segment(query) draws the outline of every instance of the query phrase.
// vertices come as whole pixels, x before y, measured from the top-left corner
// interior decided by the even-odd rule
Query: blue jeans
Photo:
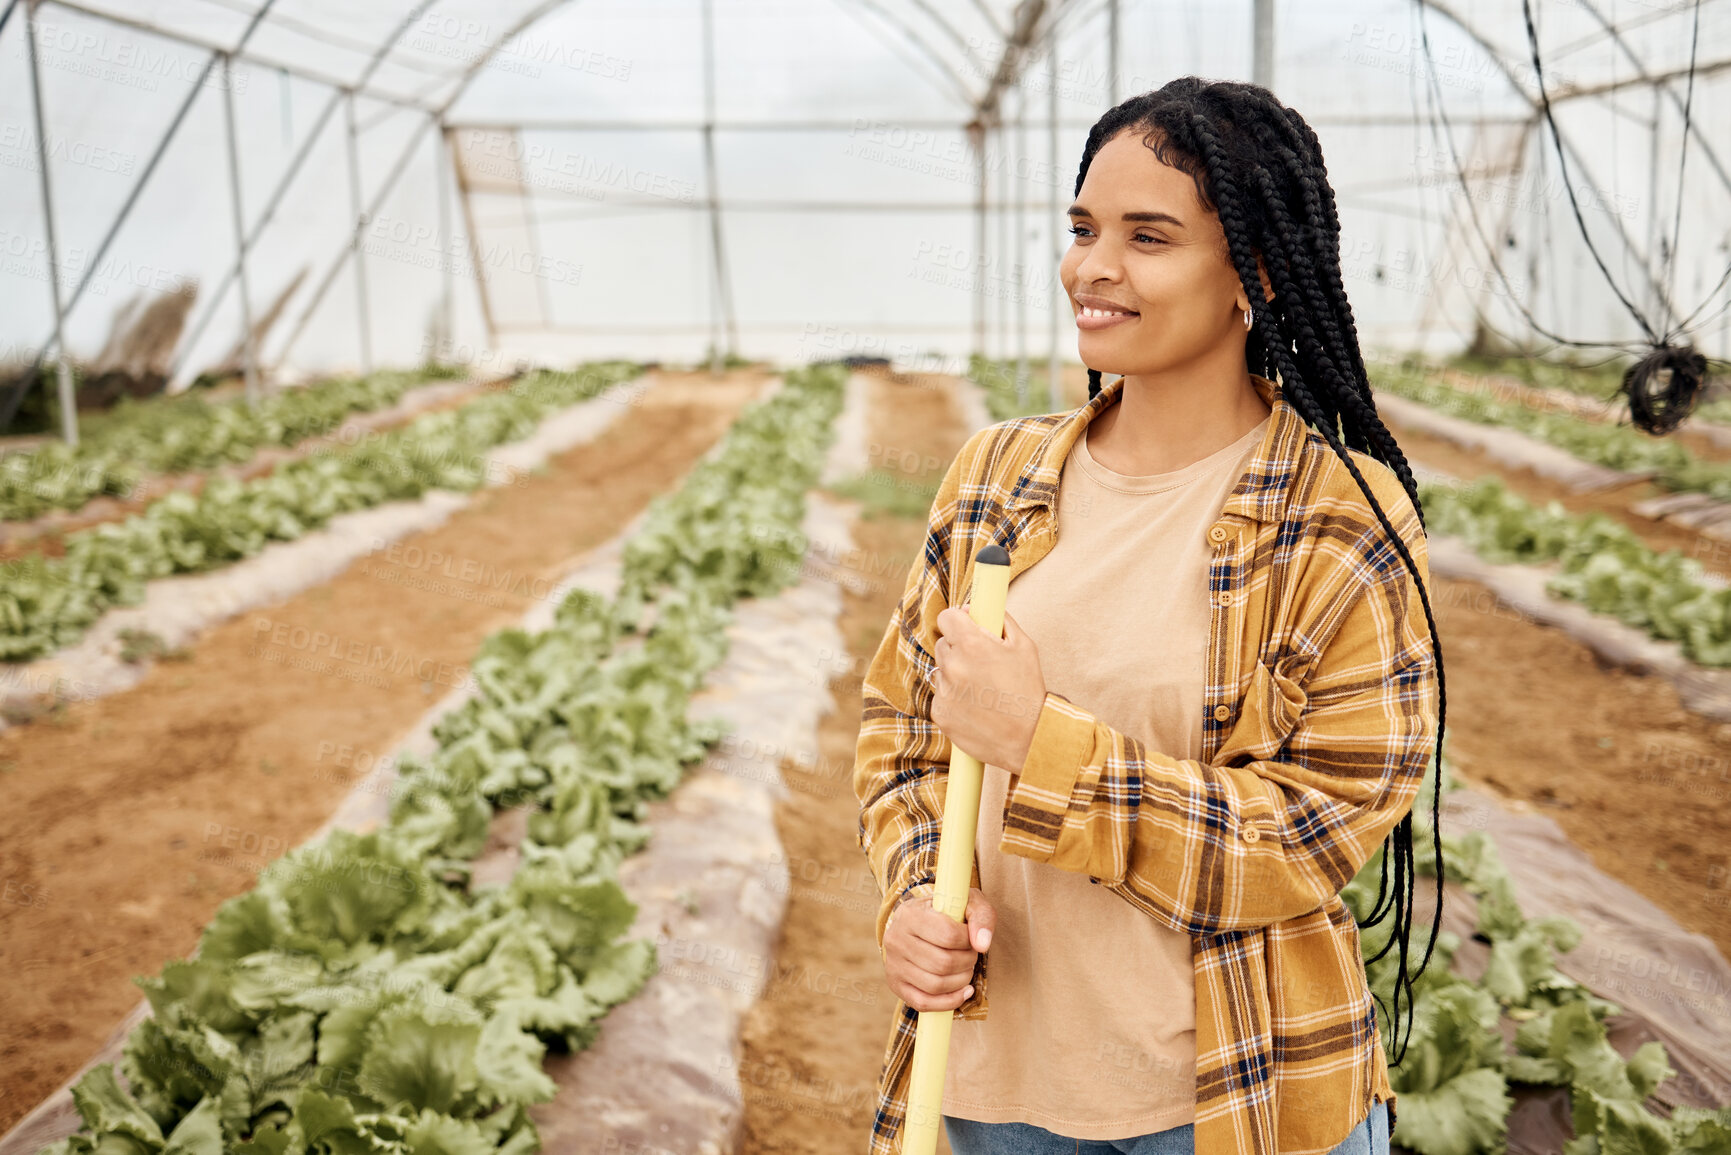
[[[1064,1138],[1035,1125],[1019,1122],[987,1123],[944,1116],[944,1126],[952,1155],[1141,1155],[1194,1155],[1194,1123],[1189,1123],[1155,1133],[1113,1141],[1095,1141]],[[1386,1104],[1376,1103],[1364,1120],[1328,1155],[1389,1155],[1390,1141]]]

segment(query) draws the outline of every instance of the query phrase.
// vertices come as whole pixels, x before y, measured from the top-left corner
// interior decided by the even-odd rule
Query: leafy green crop
[[[1449,970],[1460,938],[1440,929],[1431,961],[1413,986],[1412,1022],[1399,1066],[1393,1066],[1395,1024],[1383,1013],[1377,1019],[1400,1114],[1391,1140],[1422,1155],[1502,1155],[1506,1148],[1511,1083],[1563,1085],[1570,1089],[1575,1135],[1561,1155],[1731,1151],[1731,1108],[1714,1112],[1680,1106],[1668,1121],[1649,1112],[1642,1101],[1673,1072],[1662,1044],[1650,1040],[1625,1061],[1608,1042],[1604,1019],[1622,1010],[1557,970],[1554,956],[1576,948],[1581,938],[1579,925],[1564,917],[1528,919],[1521,914],[1509,877],[1487,832],[1476,830],[1460,836],[1442,835],[1446,874],[1475,896],[1479,908],[1475,936],[1490,944],[1489,962],[1477,982]],[[1361,948],[1371,989],[1381,1009],[1391,1008],[1401,961],[1392,949],[1374,962],[1367,961],[1387,947],[1394,931],[1391,918],[1363,927],[1378,897],[1384,850],[1380,848],[1341,893],[1361,928]],[[1428,824],[1413,822],[1415,869],[1434,878],[1436,850]],[[1429,814],[1438,779],[1430,772],[1412,809],[1415,815]],[[1506,1017],[1515,1026],[1512,1050],[1498,1024]],[[1413,937],[1420,951],[1430,929],[1414,924]],[[1444,792],[1457,785],[1445,769]]]
[[[1449,364],[1470,373],[1495,373],[1516,378],[1538,388],[1558,388],[1603,401],[1617,399],[1621,389],[1623,374],[1634,358],[1623,356],[1593,364],[1578,364],[1524,356],[1479,356],[1461,354],[1448,359]],[[1713,424],[1731,424],[1731,396],[1713,400],[1699,400],[1691,416],[1694,421]],[[1419,367],[1421,359],[1410,355],[1401,359],[1410,369]],[[1715,376],[1723,375],[1723,367],[1716,367],[1709,361],[1709,373]]]
[[[155,1011],[125,1041],[123,1090],[111,1065],[92,1068],[73,1089],[84,1130],[45,1149],[45,1155],[120,1152],[257,1155],[536,1152],[541,1140],[525,1108],[556,1093],[541,1064],[547,1050],[576,1051],[593,1043],[607,1009],[633,996],[657,966],[653,942],[624,938],[637,914],[615,877],[618,862],[647,841],[646,804],[675,788],[684,768],[724,734],[721,724],[686,720],[688,698],[724,654],[732,600],[771,593],[797,578],[804,491],[815,483],[846,373],[818,365],[790,375],[781,393],[746,410],[715,458],[701,464],[678,492],[657,500],[646,525],[629,543],[620,598],[577,589],[559,604],[552,627],[535,634],[508,628],[486,639],[472,665],[476,694],[437,723],[433,756],[401,761],[387,825],[364,835],[339,830],[270,864],[254,890],[225,902],[203,934],[196,958],[167,964],[157,978],[139,980]],[[472,885],[472,866],[498,810],[529,807],[528,833],[514,877],[502,884]]]
[[[426,381],[460,376],[462,371],[450,366],[430,365],[411,370],[383,370],[361,378],[342,378],[276,393],[252,407],[239,402],[213,403],[195,395],[137,401],[126,398],[109,413],[86,420],[77,449],[55,441],[32,450],[0,456],[0,520],[29,519],[53,509],[77,509],[96,496],[125,496],[149,473],[177,473],[248,461],[261,445],[290,446],[333,429],[353,413],[378,410],[395,403],[410,387]]]
[[[272,540],[293,540],[339,514],[417,497],[430,489],[473,490],[484,481],[487,449],[528,436],[548,413],[591,397],[639,370],[625,362],[597,362],[568,373],[541,371],[519,380],[507,391],[488,394],[455,409],[426,414],[400,429],[374,436],[342,452],[320,453],[284,463],[270,475],[250,481],[214,477],[199,494],[174,492],[121,522],[99,525],[66,536],[64,557],[27,556],[0,564],[0,661],[27,660],[72,643],[110,607],[139,602],[148,579],[212,569],[258,553]]]
[[[1689,659],[1708,666],[1731,666],[1731,589],[1709,587],[1700,564],[1675,549],[1656,554],[1619,520],[1604,514],[1572,515],[1556,500],[1538,508],[1508,489],[1498,478],[1488,476],[1470,484],[1451,485],[1423,482],[1418,487],[1430,530],[1459,535],[1480,556],[1491,563],[1561,563],[1561,570],[1545,588],[1663,639],[1677,641]]]
[[[1476,423],[1511,428],[1562,449],[1579,459],[1620,470],[1656,469],[1655,483],[1668,491],[1704,493],[1720,501],[1731,501],[1731,464],[1700,460],[1677,442],[1649,435],[1632,426],[1602,424],[1565,414],[1542,411],[1425,380],[1417,370],[1383,368],[1372,383],[1375,388]]]
[[[1027,398],[1025,402],[1017,400],[1016,362],[990,359],[972,353],[969,363],[968,378],[985,389],[988,412],[996,420],[1052,412],[1048,386],[1042,375],[1038,378],[1031,372],[1026,386]]]

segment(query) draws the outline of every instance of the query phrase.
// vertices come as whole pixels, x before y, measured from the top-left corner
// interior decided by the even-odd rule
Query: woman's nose
[[[1120,264],[1116,250],[1103,239],[1097,239],[1087,249],[1076,269],[1078,286],[1085,288],[1088,284],[1099,281],[1117,281],[1120,275]]]

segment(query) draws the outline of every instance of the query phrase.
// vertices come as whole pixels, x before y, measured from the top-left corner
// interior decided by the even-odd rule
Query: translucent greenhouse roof
[[[177,382],[238,356],[250,316],[262,367],[282,375],[446,355],[697,357],[711,342],[774,358],[863,353],[956,366],[977,346],[996,357],[1075,342],[1053,274],[1086,129],[1114,100],[1184,75],[1250,78],[1252,1],[965,0],[77,0],[34,4],[36,68],[30,68],[28,0],[12,0],[0,29],[1,341],[10,362],[54,352],[55,319],[39,156],[45,154],[67,350],[99,360],[148,302],[177,292],[192,297],[171,360]],[[1711,354],[1727,356],[1731,255],[1731,4],[1617,0],[1532,5],[1551,116],[1545,116],[1520,0],[1284,2],[1276,5],[1273,90],[1318,127],[1341,208],[1343,271],[1365,343],[1393,348],[1459,346],[1482,316],[1499,331],[1619,341],[1682,323]],[[38,144],[34,75],[45,129]]]

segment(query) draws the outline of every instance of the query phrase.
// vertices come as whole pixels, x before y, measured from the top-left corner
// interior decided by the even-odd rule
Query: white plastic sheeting
[[[123,305],[195,283],[199,295],[173,361],[178,382],[239,352],[242,327],[225,105],[232,99],[251,317],[263,326],[258,358],[275,374],[416,361],[430,351],[479,362],[603,355],[697,358],[710,343],[777,359],[872,353],[928,368],[954,368],[979,338],[993,356],[1046,352],[1063,220],[1088,125],[1118,97],[1185,75],[1249,76],[1251,0],[955,0],[272,0],[42,0],[35,21],[63,300],[85,285],[67,314],[66,345],[76,358],[100,352]],[[1529,319],[1577,340],[1624,340],[1642,335],[1579,236],[1574,205],[1619,291],[1661,329],[1688,317],[1708,352],[1731,355],[1731,286],[1719,283],[1731,259],[1731,6],[1674,2],[1534,4],[1548,91],[1574,186],[1572,198],[1543,119],[1519,0],[1331,0],[1277,7],[1274,89],[1319,129],[1342,210],[1343,273],[1365,343],[1393,348],[1459,346],[1481,310],[1504,332],[1524,333]],[[26,38],[28,0],[15,0],[0,40],[0,357],[28,362],[54,333]],[[966,130],[998,76],[1008,79],[983,142],[989,219],[978,229],[976,158]],[[1003,59],[1019,20],[1033,31],[1030,51]],[[147,181],[139,181],[182,106],[186,115]],[[1058,347],[1074,359],[1074,333],[1059,297]],[[1117,70],[1107,63],[1112,8],[1118,8]],[[105,250],[102,243],[136,188],[137,200]],[[1682,156],[1684,104],[1697,130]],[[1056,164],[1046,125],[1057,107]]]

